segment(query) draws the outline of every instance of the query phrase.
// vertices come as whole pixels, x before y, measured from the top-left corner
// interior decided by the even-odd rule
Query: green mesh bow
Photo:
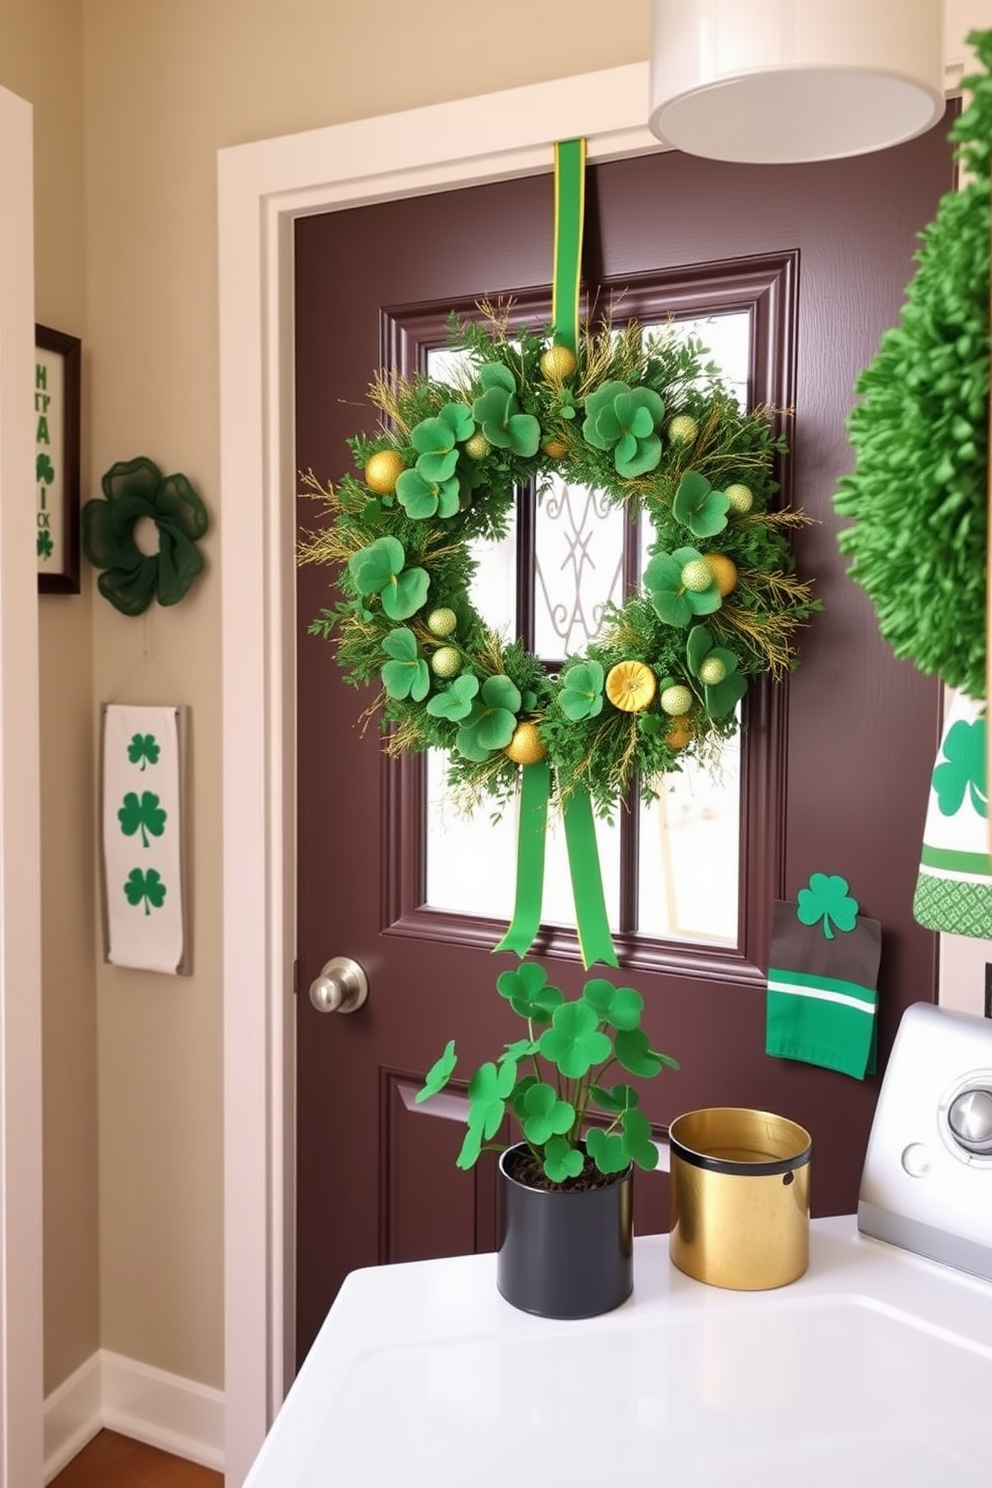
[[[150,459],[139,457],[115,464],[103,476],[101,484],[105,499],[95,499],[83,504],[81,543],[86,558],[103,571],[98,578],[98,590],[122,613],[135,616],[145,611],[154,596],[162,606],[180,602],[205,563],[195,543],[209,527],[207,509],[183,474],[164,475]],[[159,532],[159,552],[149,555],[141,552],[134,539],[135,526],[142,517],[150,518]]]

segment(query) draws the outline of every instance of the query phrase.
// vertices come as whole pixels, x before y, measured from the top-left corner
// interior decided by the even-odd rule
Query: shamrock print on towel
[[[943,742],[942,755],[934,770],[932,780],[940,813],[944,816],[953,816],[960,810],[966,795],[970,794],[971,804],[976,814],[983,818],[987,817],[986,744],[986,720],[982,717],[971,721],[960,719],[951,726]]]

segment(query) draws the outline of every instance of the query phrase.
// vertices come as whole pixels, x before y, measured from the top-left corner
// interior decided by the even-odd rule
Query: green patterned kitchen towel
[[[796,902],[774,902],[766,1010],[766,1053],[828,1067],[860,1079],[875,1071],[877,1034],[877,983],[881,949],[881,923],[860,915],[858,902],[848,893],[848,881],[838,875],[812,873],[808,887],[799,891]]]
[[[931,780],[919,874],[912,907],[915,920],[927,928],[983,939],[992,939],[992,863],[989,851],[985,706],[958,692],[951,703]]]

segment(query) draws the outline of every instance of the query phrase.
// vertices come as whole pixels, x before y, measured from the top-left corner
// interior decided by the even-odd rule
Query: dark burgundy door
[[[625,293],[624,310],[643,319],[666,305],[678,314],[744,306],[754,314],[752,389],[794,408],[785,478],[793,500],[817,520],[796,538],[797,558],[825,605],[802,640],[802,666],[783,688],[757,688],[747,701],[740,945],[726,954],[654,944],[620,930],[617,949],[648,1002],[646,1025],[654,1044],[681,1059],[682,1072],[657,1081],[646,1108],[659,1132],[680,1111],[713,1104],[760,1106],[801,1121],[814,1135],[813,1207],[820,1214],[853,1211],[878,1083],[764,1055],[764,981],[771,899],[795,894],[815,870],[843,874],[866,912],[883,924],[879,1049],[882,1066],[904,1007],[935,996],[935,938],[913,922],[911,908],[928,781],[938,734],[939,686],[893,658],[878,636],[872,609],[837,555],[831,493],[852,459],[844,430],[855,378],[899,313],[919,233],[953,179],[945,129],[896,149],[847,162],[798,167],[739,167],[665,153],[591,168],[587,198],[585,287]],[[452,1164],[462,1136],[458,1121],[412,1104],[424,1072],[453,1035],[468,1071],[516,1033],[494,991],[491,949],[506,923],[439,914],[422,905],[419,871],[423,842],[416,769],[385,763],[373,724],[358,724],[366,700],[340,682],[331,646],[308,635],[309,621],[332,599],[327,569],[302,568],[298,584],[299,673],[298,1348],[302,1358],[345,1273],[368,1264],[493,1248],[494,1199],[492,1167],[462,1175]],[[416,368],[428,345],[443,344],[443,311],[512,292],[536,325],[547,323],[553,223],[551,177],[547,175],[300,220],[296,228],[297,464],[325,482],[349,469],[346,437],[374,424],[366,394],[374,371],[391,360]],[[320,1015],[306,992],[327,958],[357,958],[370,977],[369,1003],[355,1016]],[[636,1225],[642,1233],[667,1229],[667,1182],[651,1174],[640,1183]],[[548,934],[539,949],[557,958],[553,978],[573,994],[583,979],[572,941]],[[319,520],[311,502],[299,501],[301,531]]]

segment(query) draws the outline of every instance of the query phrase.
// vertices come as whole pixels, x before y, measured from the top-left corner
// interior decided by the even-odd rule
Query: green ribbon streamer
[[[584,213],[585,139],[575,139],[555,144],[555,221],[553,297],[553,341],[577,354],[579,334],[579,294]]]
[[[494,951],[513,950],[522,958],[532,945],[540,925],[545,861],[546,828],[550,790],[550,768],[545,761],[523,766],[518,828],[516,897],[512,921],[504,938],[494,947]]]
[[[564,825],[576,916],[576,925],[583,966],[587,969],[596,961],[615,967],[619,964],[609,928],[591,801],[588,792],[574,791],[569,796],[564,809]]]

